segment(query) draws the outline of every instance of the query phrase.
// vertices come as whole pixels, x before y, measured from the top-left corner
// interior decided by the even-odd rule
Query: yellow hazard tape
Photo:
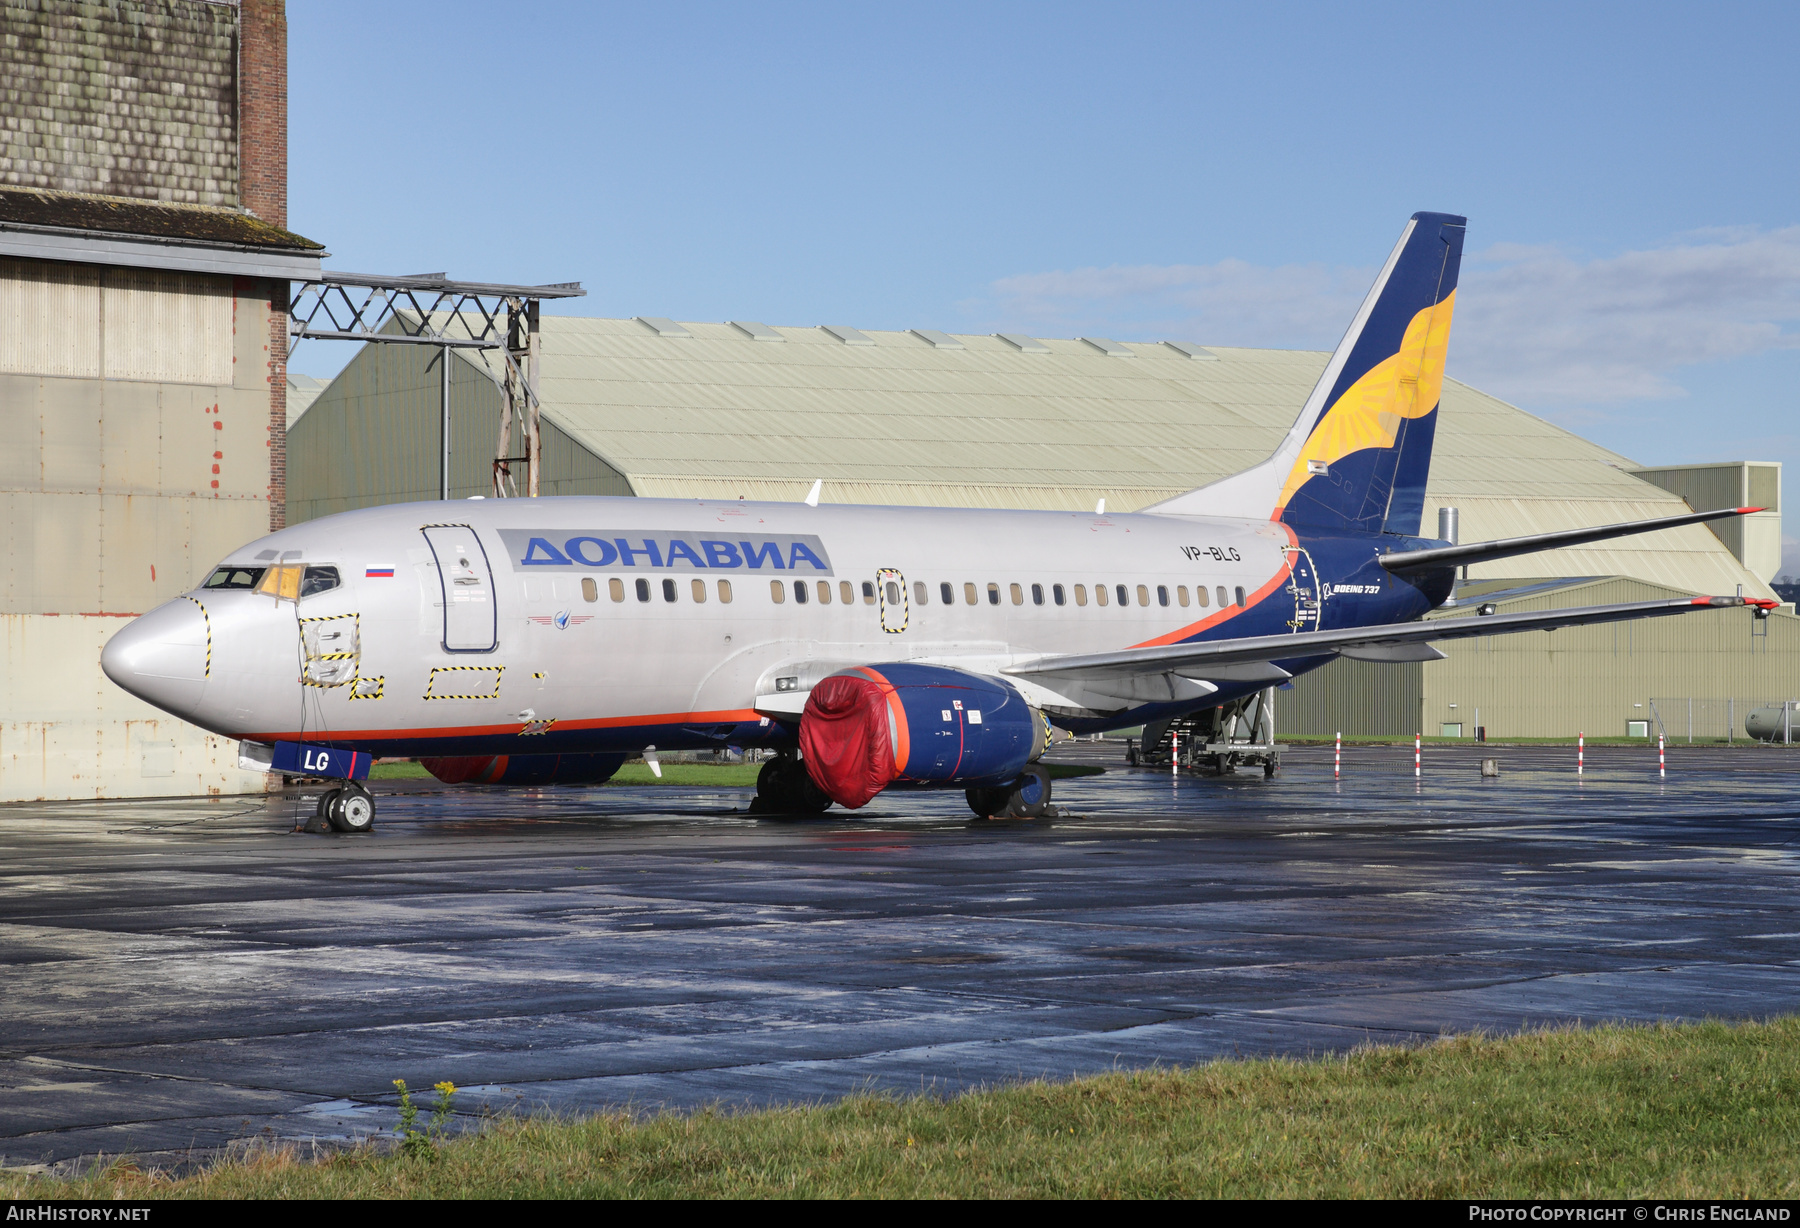
[[[499,697],[501,678],[505,667],[501,665],[491,666],[466,666],[432,667],[423,699],[428,700],[463,699],[491,699]],[[493,674],[492,692],[481,694],[469,694],[465,693],[445,694],[434,693],[439,674],[486,672]],[[475,680],[465,679],[469,683],[473,684]]]
[[[200,609],[205,623],[206,635],[206,647],[203,679],[210,679],[210,670],[212,650],[212,633],[210,623],[210,616],[204,604],[199,600],[190,596],[184,596],[184,599],[191,601]]]

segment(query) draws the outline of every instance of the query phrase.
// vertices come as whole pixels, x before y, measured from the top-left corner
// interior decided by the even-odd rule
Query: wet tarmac
[[[1059,783],[1065,817],[1037,822],[972,823],[959,794],[886,795],[860,813],[789,822],[748,816],[748,790],[662,787],[488,792],[391,781],[372,836],[291,835],[298,798],[47,804],[0,807],[0,1162],[18,1166],[129,1152],[161,1164],[258,1136],[337,1143],[391,1129],[396,1077],[417,1089],[452,1079],[466,1113],[819,1101],[862,1089],[936,1090],[1231,1055],[1300,1054],[1569,1020],[1752,1017],[1800,1009],[1800,824],[1788,751],[1672,749],[1666,781],[1644,748],[1592,748],[1580,779],[1566,748],[1427,750],[1426,776],[1414,782],[1410,748],[1347,750],[1344,779],[1333,781],[1330,749],[1291,750],[1282,776],[1181,777],[1124,769],[1117,743],[1059,748],[1059,757],[1107,762],[1108,775]],[[1483,753],[1502,761],[1498,780],[1478,776]]]

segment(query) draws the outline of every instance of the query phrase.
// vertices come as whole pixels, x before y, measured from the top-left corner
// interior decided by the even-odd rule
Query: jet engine
[[[610,779],[626,759],[624,754],[543,754],[422,758],[420,762],[433,776],[446,784],[477,783],[507,785],[598,784]]]
[[[806,771],[821,790],[846,808],[859,808],[893,782],[962,787],[993,786],[1011,782],[1047,748],[1049,728],[1043,714],[1004,681],[947,667],[899,663],[845,670],[822,679],[812,690],[801,715],[799,741]]]

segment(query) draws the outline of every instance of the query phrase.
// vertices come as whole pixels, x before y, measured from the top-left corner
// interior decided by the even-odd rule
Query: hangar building
[[[716,323],[544,317],[542,324],[542,493],[799,500],[821,478],[823,502],[1089,510],[1131,511],[1248,467],[1271,453],[1324,367],[1327,353],[1037,338]],[[1426,508],[1459,507],[1464,541],[1754,504],[1771,509],[1716,531],[1703,525],[1475,566],[1468,592],[1512,610],[1709,592],[1767,597],[1780,560],[1780,466],[1753,462],[1647,469],[1466,385],[1446,380]],[[1800,693],[1800,623],[1789,609],[1765,621],[1737,611],[1621,628],[1580,629],[1447,645],[1448,660],[1397,667],[1341,661],[1296,682],[1280,703],[1283,733],[1434,734],[1485,725],[1493,737],[1618,733],[1679,697],[1739,705]],[[368,345],[313,401],[290,435],[290,517],[296,521],[378,503],[436,498],[441,446],[441,380],[427,347]],[[500,399],[493,372],[475,351],[458,351],[451,372],[452,496],[491,495]],[[1470,600],[1437,616],[1471,613]]]
[[[320,245],[286,230],[286,32],[284,0],[0,0],[0,388],[0,538],[0,800],[196,794],[261,790],[266,778],[236,768],[236,748],[135,700],[105,679],[97,663],[103,644],[128,619],[194,587],[224,553],[282,523],[285,513],[285,338],[289,280],[317,276]]]

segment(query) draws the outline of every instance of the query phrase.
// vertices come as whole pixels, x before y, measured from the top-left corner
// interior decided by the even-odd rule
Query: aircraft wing
[[[1436,641],[1691,613],[1703,610],[1751,606],[1772,610],[1778,603],[1766,599],[1729,596],[1701,596],[1651,601],[1504,614],[1467,616],[1336,630],[1185,643],[1101,653],[1051,656],[1003,668],[1001,673],[1027,679],[1042,678],[1047,685],[1066,679],[1105,693],[1136,697],[1143,686],[1119,686],[1132,678],[1165,675],[1170,694],[1151,687],[1161,699],[1197,698],[1207,691],[1183,696],[1181,682],[1209,683],[1256,681],[1277,682],[1291,675],[1272,662],[1330,654],[1371,661],[1395,662],[1443,659],[1430,643]]]
[[[1498,560],[1541,551],[1759,512],[1764,508],[1738,507],[1683,514],[1675,516],[1472,543],[1385,553],[1377,560],[1384,569],[1396,573],[1454,567],[1477,562]]]

